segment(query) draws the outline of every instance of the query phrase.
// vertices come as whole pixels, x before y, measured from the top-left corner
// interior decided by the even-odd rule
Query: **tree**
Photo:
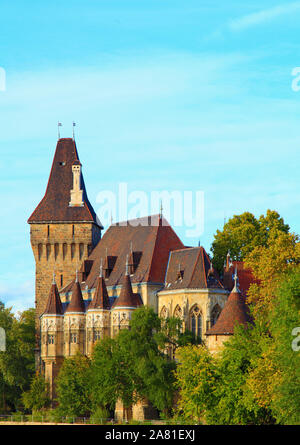
[[[244,260],[246,256],[258,246],[266,246],[270,239],[274,239],[282,233],[289,233],[289,227],[276,211],[267,210],[266,216],[262,215],[257,219],[251,212],[245,212],[240,215],[235,215],[225,223],[222,231],[218,230],[214,236],[214,240],[212,244],[211,250],[213,254],[213,264],[219,272],[222,272],[227,253],[230,252],[231,258],[238,261]]]
[[[58,412],[67,416],[86,416],[91,412],[92,406],[91,400],[90,375],[90,363],[89,359],[78,352],[75,356],[65,359],[59,372],[56,382],[56,387],[58,396],[57,400],[59,404],[58,408]]]
[[[126,349],[122,348],[118,339],[105,337],[97,342],[93,351],[91,363],[91,378],[90,382],[91,388],[93,408],[95,410],[99,407],[103,408],[106,406],[113,410],[118,399],[122,400],[124,407],[128,409],[134,402],[134,389],[131,371],[133,364],[130,359],[130,355],[128,354]]]
[[[292,334],[294,329],[300,326],[300,267],[298,264],[296,267],[290,268],[284,273],[281,274],[281,280],[273,298],[272,308],[268,313],[268,329],[271,340],[269,346],[264,348],[262,355],[255,368],[250,375],[249,384],[258,401],[261,406],[269,406],[277,423],[290,424],[300,424],[300,352],[292,343],[294,338]]]
[[[300,243],[297,235],[280,233],[277,237],[270,239],[267,246],[258,246],[248,255],[245,261],[245,266],[251,268],[253,274],[258,283],[251,284],[248,293],[248,302],[254,304],[254,315],[257,317],[268,317],[269,312],[272,308],[274,301],[274,296],[285,272],[294,269],[300,262]]]
[[[213,409],[217,402],[215,395],[216,388],[218,384],[217,362],[207,350],[204,346],[186,346],[179,349],[177,354],[179,362],[175,374],[179,391],[179,399],[177,405],[177,411],[183,413],[184,417],[188,419],[201,421],[206,418],[207,413]]]
[[[23,403],[25,408],[33,412],[38,411],[49,406],[50,405],[49,390],[49,384],[45,380],[44,376],[38,373],[34,377],[31,382],[30,389],[29,391],[23,393],[22,396]]]
[[[30,383],[35,371],[34,347],[35,341],[34,309],[30,309],[21,313],[18,318],[13,315],[10,308],[6,309],[2,303],[0,306],[0,325],[5,329],[6,335],[6,351],[0,353],[0,390],[2,394],[1,398],[3,410],[9,408],[14,410],[21,407],[22,401],[21,396],[23,392],[29,389]]]
[[[167,412],[172,405],[175,389],[173,372],[176,366],[174,361],[170,359],[164,351],[167,343],[170,339],[166,337],[162,329],[161,321],[152,308],[142,307],[133,312],[129,330],[121,330],[114,339],[103,339],[95,346],[92,358],[92,380],[94,389],[93,398],[95,404],[103,405],[109,404],[111,408],[120,398],[127,409],[139,399],[147,398],[157,409]]]

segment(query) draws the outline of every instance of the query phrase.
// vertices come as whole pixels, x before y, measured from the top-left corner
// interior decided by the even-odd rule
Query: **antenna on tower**
[[[73,139],[75,142],[75,129],[76,123],[73,121],[72,125],[73,127],[72,131],[73,135]]]
[[[62,123],[58,121],[58,139],[60,139],[60,128],[62,125]]]

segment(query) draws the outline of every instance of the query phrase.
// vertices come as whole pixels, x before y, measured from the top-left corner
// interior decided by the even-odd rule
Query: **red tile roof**
[[[56,283],[52,283],[45,311],[44,311],[43,315],[62,315],[63,313],[63,309],[58,290]]]
[[[83,299],[80,285],[78,281],[76,281],[73,286],[72,291],[72,295],[70,303],[69,303],[65,313],[84,313],[85,311],[85,305]]]
[[[237,267],[238,279],[239,284],[239,288],[242,294],[246,296],[250,286],[250,284],[256,282],[251,269],[245,269],[243,261],[233,261],[230,267],[226,267],[224,270],[224,275],[223,279],[224,287],[229,290],[233,288],[234,284],[233,275],[234,275],[235,267]]]
[[[91,270],[82,286],[91,289],[95,288],[97,278],[99,274],[100,262],[103,258],[105,268],[107,255],[114,260],[110,262],[113,267],[111,274],[105,281],[107,286],[113,286],[120,285],[125,272],[126,256],[130,254],[131,248],[135,252],[140,252],[139,257],[139,262],[131,278],[132,283],[146,282],[159,283],[163,284],[168,262],[170,251],[184,248],[184,246],[174,231],[164,218],[159,225],[159,215],[155,215],[150,217],[141,218],[121,223],[117,223],[109,227],[87,260],[93,261]],[[60,291],[65,292],[71,291],[72,282]]]
[[[214,325],[206,333],[206,335],[234,335],[234,327],[238,324],[242,324],[246,326],[252,321],[250,316],[249,309],[246,303],[245,298],[240,291],[234,288],[230,294],[220,315],[218,319]]]
[[[28,223],[47,222],[83,222],[94,222],[102,227],[88,199],[82,174],[81,176],[81,187],[83,191],[83,206],[69,206],[70,198],[70,192],[73,187],[73,180],[72,165],[79,162],[78,154],[75,142],[72,138],[63,138],[58,140],[51,170],[45,195],[32,214],[28,219]]]
[[[165,282],[165,286],[164,290],[169,290],[189,288],[198,288],[202,289],[209,288],[216,288],[223,289],[223,286],[219,279],[218,274],[212,269],[211,271],[211,265],[210,260],[204,248],[202,247],[194,247],[190,248],[187,248],[171,252]],[[181,275],[179,277],[179,271],[181,271]]]
[[[124,274],[122,282],[122,286],[120,294],[116,300],[114,302],[112,306],[112,309],[120,308],[125,307],[133,307],[135,308],[142,305],[143,303],[141,298],[139,294],[133,293],[129,274]]]
[[[88,310],[95,309],[110,309],[110,306],[109,299],[105,282],[104,278],[102,276],[98,276],[96,283],[96,288],[94,296],[91,302],[88,307]]]

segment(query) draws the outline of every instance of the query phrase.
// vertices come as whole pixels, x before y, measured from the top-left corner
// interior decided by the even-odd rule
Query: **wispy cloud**
[[[250,27],[260,25],[273,20],[278,17],[300,11],[300,2],[293,2],[290,3],[279,5],[272,8],[266,9],[240,17],[241,18],[234,19],[229,22],[228,27],[231,31],[241,31]]]

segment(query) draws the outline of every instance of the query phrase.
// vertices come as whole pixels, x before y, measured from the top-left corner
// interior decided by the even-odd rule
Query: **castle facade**
[[[103,227],[88,199],[75,141],[69,137],[58,140],[45,195],[29,218],[31,243],[36,265],[35,303],[36,307],[36,351],[37,363],[43,370],[50,384],[51,396],[55,396],[54,381],[65,357],[70,357],[78,351],[90,357],[95,342],[105,336],[115,336],[121,329],[128,328],[132,313],[140,305],[149,305],[163,318],[173,316],[181,318],[183,328],[191,331],[205,343],[212,352],[217,352],[233,332],[235,323],[247,323],[249,318],[245,301],[245,292],[250,284],[242,263],[231,263],[228,255],[222,280],[214,269],[204,247],[186,247],[161,214],[113,224],[102,234]],[[237,285],[237,272],[233,277],[234,267],[238,270],[240,290]]]

